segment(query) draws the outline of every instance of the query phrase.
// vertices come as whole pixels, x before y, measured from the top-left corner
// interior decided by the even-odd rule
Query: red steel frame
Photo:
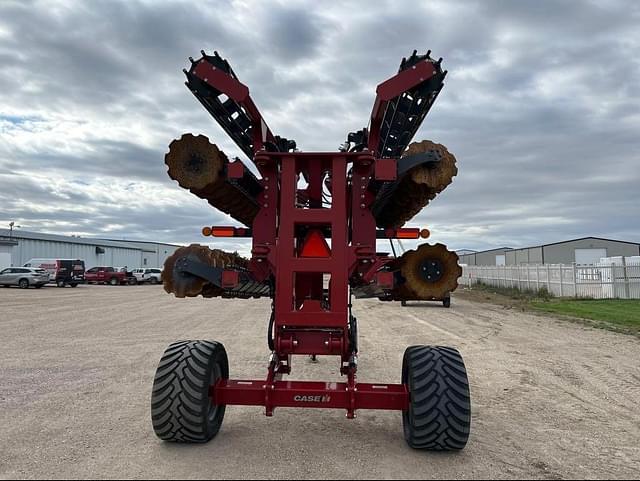
[[[408,408],[408,395],[406,387],[400,384],[362,384],[356,382],[357,356],[349,334],[350,309],[349,282],[354,277],[372,279],[386,259],[376,257],[376,225],[369,208],[374,196],[365,189],[375,174],[376,160],[370,153],[280,153],[260,152],[254,157],[261,174],[264,190],[259,199],[261,210],[253,225],[253,244],[251,269],[259,281],[275,276],[274,321],[274,351],[266,380],[221,380],[211,388],[212,402],[218,405],[247,405],[264,406],[269,417],[276,407],[335,408],[346,409],[348,418],[354,418],[357,409],[404,410]],[[307,355],[340,356],[342,374],[347,376],[347,382],[317,382],[283,381],[282,376],[291,372],[292,355]],[[300,257],[306,236],[300,229],[331,233],[330,254],[326,257]],[[323,188],[330,184],[331,207],[322,207]],[[304,190],[297,187],[301,177],[309,184]],[[301,197],[309,200],[303,208],[296,204]],[[330,276],[329,288],[325,294],[324,284],[326,275]]]
[[[257,281],[275,280],[273,342],[274,348],[266,380],[219,380],[209,391],[215,405],[245,405],[264,406],[269,417],[277,407],[331,408],[346,409],[348,418],[354,418],[357,409],[407,410],[409,405],[408,388],[402,384],[365,384],[356,382],[357,353],[350,334],[350,283],[368,283],[377,279],[381,285],[391,285],[394,279],[378,271],[390,259],[376,254],[376,224],[369,208],[375,197],[367,188],[372,179],[394,180],[396,171],[394,159],[378,159],[373,145],[377,145],[384,108],[389,100],[435,73],[433,66],[425,61],[380,85],[370,124],[369,150],[355,153],[338,152],[328,153],[269,152],[263,149],[264,142],[273,137],[250,97],[246,86],[219,70],[204,64],[194,72],[203,80],[243,105],[252,120],[255,155],[253,160],[261,174],[263,190],[258,199],[261,208],[252,226],[253,241],[251,270]],[[283,381],[281,377],[291,373],[291,359],[293,355],[341,356],[341,373],[347,377],[346,382],[317,382]],[[330,254],[322,257],[301,257],[307,231],[330,232],[331,241]],[[330,189],[331,205],[326,208],[323,203],[323,190]],[[297,188],[302,177],[308,185],[303,189]],[[326,294],[324,284],[326,275],[331,277]],[[304,207],[298,203],[304,198]]]

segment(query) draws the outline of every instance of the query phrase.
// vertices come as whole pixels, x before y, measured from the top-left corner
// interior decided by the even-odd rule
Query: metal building
[[[472,266],[518,265],[568,264],[591,265],[599,262],[601,258],[610,257],[630,257],[640,255],[640,243],[607,239],[594,237],[584,237],[586,238],[575,239],[537,246],[516,249],[502,248],[467,254],[460,256],[460,263]]]
[[[73,237],[14,230],[0,229],[0,268],[23,265],[33,258],[83,259],[87,269],[96,266],[106,266],[135,268],[142,267],[162,267],[166,258],[174,252],[179,246],[171,244],[148,242],[126,241],[119,241],[91,238]]]
[[[171,244],[154,242],[142,241],[117,240],[107,239],[101,239],[104,241],[114,242],[120,244],[124,244],[128,246],[142,249],[143,254],[142,263],[139,267],[162,267],[167,257],[173,254],[177,248],[182,246]]]
[[[538,264],[568,264],[589,265],[598,263],[601,258],[622,256],[629,257],[640,255],[640,243],[592,237],[581,238],[532,247],[511,250],[506,253],[506,265]]]
[[[506,254],[512,250],[510,247],[504,247],[460,255],[460,263],[468,265],[476,265],[480,266],[485,265],[506,265]]]

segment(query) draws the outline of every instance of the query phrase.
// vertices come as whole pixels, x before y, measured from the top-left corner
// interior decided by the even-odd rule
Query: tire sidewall
[[[229,379],[229,374],[228,359],[226,351],[222,345],[218,344],[213,356],[209,360],[208,373],[211,379],[211,386],[215,385],[219,379]],[[227,406],[222,405],[220,406],[215,406],[215,418],[209,419],[208,413],[204,419],[206,438],[209,440],[216,436],[221,427]],[[203,390],[203,396],[212,403],[210,396],[210,389],[207,385]]]
[[[412,346],[407,348],[403,356],[402,373],[402,384],[407,387],[409,396],[409,408],[402,412],[403,428],[405,439],[409,444],[410,440],[410,431],[413,421],[413,383],[411,378],[409,375],[409,356],[413,349],[418,346]]]

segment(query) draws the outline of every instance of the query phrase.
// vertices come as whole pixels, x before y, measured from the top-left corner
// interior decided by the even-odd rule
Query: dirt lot
[[[517,478],[636,478],[640,472],[640,339],[492,305],[456,298],[450,311],[427,303],[402,307],[370,300],[356,303],[361,335],[360,381],[369,382],[399,382],[403,349],[410,344],[443,344],[458,347],[465,356],[472,386],[473,412],[472,438],[466,450],[459,454],[429,454],[408,449],[403,439],[399,412],[361,412],[355,421],[346,420],[342,411],[280,410],[269,420],[259,408],[230,407],[218,438],[205,446],[179,446],[160,443],[152,432],[149,417],[150,389],[156,365],[167,344],[175,340],[201,338],[223,341],[229,353],[232,377],[264,377],[267,355],[265,336],[268,301],[175,300],[156,287],[85,287],[44,290],[0,289],[0,427],[0,478],[251,478]],[[318,365],[301,358],[294,360],[294,379],[338,379],[336,358],[322,358]]]

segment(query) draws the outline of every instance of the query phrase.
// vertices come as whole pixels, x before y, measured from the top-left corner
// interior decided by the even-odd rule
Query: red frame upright
[[[273,336],[273,352],[266,380],[219,380],[211,389],[212,402],[217,405],[247,405],[264,406],[269,417],[276,407],[337,408],[346,410],[348,418],[353,418],[357,409],[407,410],[409,406],[408,388],[401,384],[360,384],[356,383],[357,351],[353,337],[349,298],[350,284],[367,284],[376,280],[381,285],[392,285],[393,279],[379,271],[390,259],[376,254],[376,224],[370,208],[375,196],[368,188],[373,180],[394,181],[396,173],[396,159],[378,158],[377,147],[384,113],[390,100],[436,74],[432,63],[423,61],[379,85],[369,127],[368,150],[357,152],[302,153],[298,152],[268,152],[263,146],[276,140],[249,95],[248,88],[231,76],[202,60],[193,73],[219,92],[238,102],[250,119],[255,163],[260,173],[263,190],[257,198],[260,208],[251,230],[253,238],[251,272],[258,282],[275,281]],[[341,374],[348,376],[346,382],[304,382],[282,381],[283,375],[291,373],[292,355],[328,355],[341,357]],[[304,257],[300,255],[307,233],[315,230],[331,238],[330,255],[321,257]],[[323,206],[323,192],[329,190],[331,197],[331,207]],[[326,293],[324,286],[325,274],[331,277]],[[308,184],[305,188],[298,188],[301,178]]]
[[[212,401],[218,405],[252,405],[265,406],[267,415],[272,415],[275,407],[341,408],[347,410],[347,417],[353,418],[357,409],[404,410],[408,408],[408,395],[406,387],[400,384],[360,384],[356,382],[357,354],[350,331],[349,283],[355,277],[371,279],[387,259],[376,257],[376,225],[369,207],[374,197],[366,188],[375,175],[377,160],[369,153],[273,153],[264,151],[256,154],[255,161],[261,174],[264,189],[260,198],[261,210],[253,225],[253,243],[251,268],[257,280],[265,280],[273,276],[275,285],[273,339],[274,350],[266,381],[246,380],[220,380],[211,390]],[[291,372],[292,355],[340,356],[342,374],[347,376],[347,383],[282,381],[282,376]],[[330,233],[331,245],[328,257],[304,257],[300,256],[308,231]],[[323,189],[331,193],[331,206],[323,206]],[[328,289],[324,289],[325,275],[331,276]],[[301,178],[308,184],[304,189],[297,188]]]

